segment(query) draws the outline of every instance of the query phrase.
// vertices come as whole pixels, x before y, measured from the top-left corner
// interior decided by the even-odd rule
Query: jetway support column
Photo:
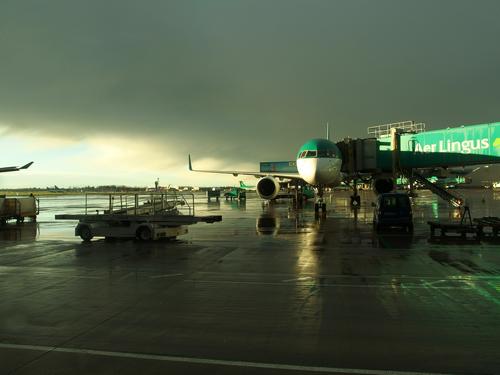
[[[401,134],[398,128],[391,128],[391,140],[392,162],[392,170],[393,178],[396,179],[400,174],[401,176],[400,159],[401,140],[400,138]]]
[[[356,148],[357,142],[351,139],[346,139],[346,141],[348,152],[348,171],[351,176],[353,176],[357,173],[356,166],[356,159],[358,155]],[[352,181],[353,185],[353,194],[350,198],[350,203],[351,207],[356,208],[360,206],[360,197],[358,193],[357,184],[357,179],[354,177]]]
[[[416,197],[417,195],[417,194],[415,190],[415,184],[416,180],[414,176],[413,168],[409,168],[407,172],[407,176],[409,184],[409,190],[408,194],[412,197]],[[404,172],[403,175],[404,177]]]

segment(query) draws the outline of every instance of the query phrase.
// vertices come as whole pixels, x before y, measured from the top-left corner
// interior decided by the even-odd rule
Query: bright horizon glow
[[[162,147],[161,142],[152,143],[141,139],[130,140],[113,136],[106,136],[102,138],[87,138],[79,141],[49,136],[9,133],[4,126],[0,131],[0,145],[1,153],[0,166],[19,166],[31,161],[35,162],[28,170],[0,174],[0,190],[22,188],[68,187],[77,187],[107,185],[143,186],[154,187],[154,181],[159,178],[161,186],[223,186],[238,185],[243,176],[236,177],[228,175],[207,174],[188,171],[188,152]],[[226,163],[222,160],[212,158],[196,159],[196,151],[193,156],[197,168],[258,170],[259,165]]]

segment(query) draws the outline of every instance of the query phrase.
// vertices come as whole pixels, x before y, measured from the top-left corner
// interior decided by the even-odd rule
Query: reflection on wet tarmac
[[[256,230],[258,235],[271,235],[275,236],[279,235],[316,233],[320,231],[322,221],[326,220],[326,216],[321,215],[312,215],[303,210],[285,209],[278,209],[273,205],[267,205],[262,208],[262,211],[256,221]]]
[[[267,210],[260,214],[261,215],[257,218],[256,225],[256,229],[258,234],[263,235],[277,235],[280,228],[280,219],[276,214],[274,210]]]
[[[87,372],[105,373],[106,359],[96,360],[86,351],[97,350],[119,353],[156,353],[168,356],[324,366],[336,368],[365,369],[360,373],[499,373],[500,254],[498,245],[483,241],[479,244],[448,245],[428,243],[429,231],[427,219],[454,217],[447,205],[425,191],[419,191],[415,201],[415,229],[413,235],[395,229],[376,233],[372,229],[373,195],[363,191],[361,208],[352,210],[348,204],[348,191],[333,195],[326,214],[316,217],[311,204],[296,211],[286,202],[262,206],[261,201],[250,195],[244,204],[224,202],[208,204],[204,195],[197,197],[196,214],[222,214],[222,223],[192,225],[188,234],[175,241],[140,242],[131,240],[82,242],[73,236],[75,223],[55,222],[54,213],[74,212],[79,209],[78,199],[72,197],[50,198],[39,218],[40,234],[26,242],[17,234],[9,234],[10,241],[0,240],[0,289],[2,293],[0,316],[0,333],[5,342],[27,345],[43,345],[82,348],[77,360]],[[50,373],[65,363],[74,363],[67,353],[48,353],[33,362],[30,350],[24,350],[10,364],[12,371],[25,364],[26,373]],[[477,217],[500,213],[500,201],[482,193],[466,192],[472,199],[472,214]],[[137,369],[160,370],[149,362],[130,359],[132,371]],[[0,347],[2,369],[9,365],[10,352]],[[203,373],[219,372],[217,368],[204,368]],[[121,369],[129,366],[120,360]]]
[[[357,244],[369,244],[374,247],[407,249],[424,247],[429,237],[427,220],[440,219],[458,220],[460,213],[428,191],[418,191],[414,199],[414,212],[415,232],[413,237],[393,230],[378,234],[374,233],[371,226],[373,214],[372,203],[376,197],[369,191],[361,191],[361,207],[354,209],[350,206],[349,192],[335,192],[324,197],[329,201],[327,214],[314,215],[313,202],[307,202],[302,209],[294,209],[287,200],[269,204],[262,204],[255,194],[249,192],[246,200],[216,201],[207,202],[206,196],[202,193],[196,196],[196,214],[222,214],[223,222],[217,225],[194,225],[189,228],[189,234],[180,238],[181,241],[196,241],[201,240],[226,241],[225,234],[237,235],[244,239],[251,235],[251,229],[256,236],[269,236],[279,240],[295,234],[303,237],[296,240],[307,243],[338,243],[350,246]],[[29,239],[38,241],[52,239],[78,241],[73,235],[76,222],[56,222],[53,217],[57,213],[79,213],[83,208],[84,201],[82,196],[41,197],[41,212],[36,226],[23,225],[6,227],[0,234],[3,240]],[[459,194],[468,198],[473,217],[498,216],[500,212],[500,193],[493,191],[485,191],[463,190]],[[96,205],[97,209],[107,204],[106,199]],[[253,221],[253,225],[248,224]]]
[[[408,249],[412,247],[413,241],[413,234],[404,232],[398,233],[391,233],[387,232],[374,233],[373,239],[373,243],[374,247],[384,248],[389,249]]]
[[[246,199],[238,200],[239,199],[234,199],[232,200],[224,200],[224,204],[225,206],[234,210],[243,210],[243,212],[246,208]]]
[[[39,227],[38,223],[34,222],[27,222],[19,224],[10,223],[0,226],[0,240],[7,241],[34,241],[39,233]]]

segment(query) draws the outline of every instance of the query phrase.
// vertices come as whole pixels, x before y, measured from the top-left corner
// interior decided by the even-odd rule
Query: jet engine
[[[394,188],[394,182],[392,179],[388,178],[379,178],[374,181],[373,186],[373,190],[374,190],[376,194],[388,193],[392,191]]]
[[[258,193],[259,197],[266,200],[270,200],[276,198],[279,192],[280,188],[280,184],[276,179],[271,176],[262,177],[258,182],[256,186],[256,192]]]

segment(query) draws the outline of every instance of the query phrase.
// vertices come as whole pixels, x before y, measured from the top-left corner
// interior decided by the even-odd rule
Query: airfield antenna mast
[[[326,126],[326,139],[329,140],[330,140],[329,129],[329,124],[327,121]]]

